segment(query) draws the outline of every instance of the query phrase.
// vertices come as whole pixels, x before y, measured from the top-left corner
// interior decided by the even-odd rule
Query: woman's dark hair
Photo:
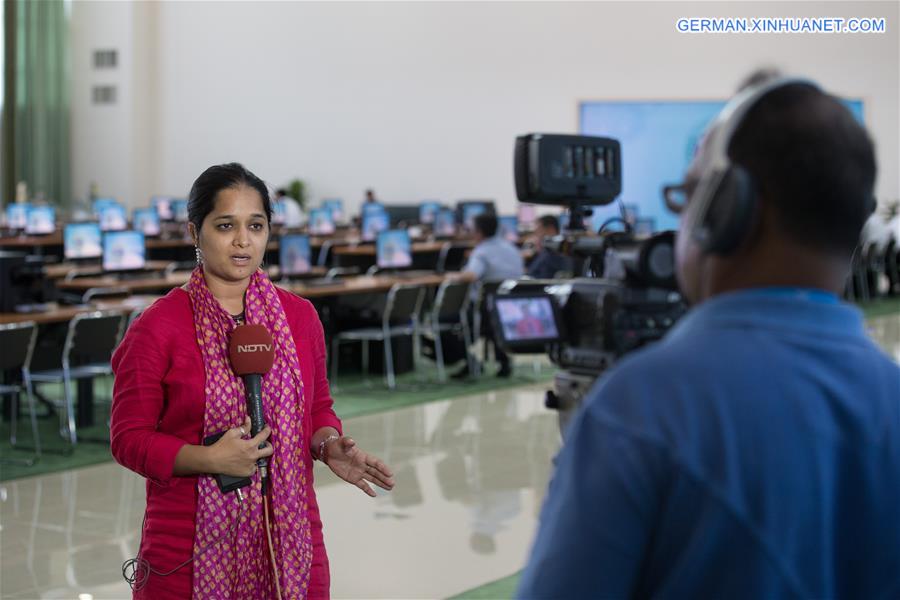
[[[214,209],[216,197],[220,191],[246,185],[259,193],[267,220],[271,225],[271,216],[272,212],[268,189],[262,180],[239,163],[230,163],[208,167],[195,181],[190,191],[188,202],[188,219],[199,231],[207,215]]]

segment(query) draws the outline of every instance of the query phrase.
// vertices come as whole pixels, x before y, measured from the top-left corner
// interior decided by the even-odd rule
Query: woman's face
[[[202,257],[205,273],[227,281],[236,282],[249,278],[262,263],[269,234],[269,226],[260,194],[251,187],[243,185],[235,188],[227,188],[218,192],[214,202],[214,209],[205,217],[199,232],[190,224],[191,235],[202,253]]]

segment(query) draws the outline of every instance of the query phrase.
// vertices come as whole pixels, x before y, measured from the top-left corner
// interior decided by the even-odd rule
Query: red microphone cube
[[[271,368],[274,361],[274,346],[272,336],[264,326],[259,324],[249,324],[236,327],[232,333],[229,345],[229,355],[235,373],[240,376],[252,374],[266,374]]]

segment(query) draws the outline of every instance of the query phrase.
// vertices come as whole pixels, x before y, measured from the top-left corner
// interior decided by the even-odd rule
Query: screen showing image
[[[127,229],[127,219],[125,207],[116,203],[101,207],[98,214],[98,218],[100,225],[101,231],[120,231]]]
[[[111,271],[140,269],[145,267],[145,250],[144,233],[137,231],[116,231],[106,233],[103,238],[103,258],[102,263],[103,269]]]
[[[133,229],[140,231],[146,236],[157,236],[161,233],[160,218],[155,208],[145,208],[141,209],[135,209],[133,213]]]
[[[444,237],[451,237],[455,235],[456,231],[455,214],[452,209],[441,209],[437,214],[435,218],[434,231],[436,235]]]
[[[524,203],[518,205],[518,220],[520,224],[527,227],[533,224],[537,218],[536,209],[536,205]]]
[[[281,273],[284,276],[296,275],[308,273],[311,267],[311,249],[308,235],[293,234],[281,236],[279,247],[279,258]]]
[[[171,206],[171,197],[156,196],[152,198],[151,203],[152,207],[155,208],[160,220],[167,221],[173,220],[174,217]]]
[[[550,297],[530,297],[526,298],[504,297],[496,297],[495,301],[497,313],[502,329],[504,339],[511,342],[537,340],[553,340],[558,338],[559,334],[554,317]]]
[[[66,259],[90,259],[102,257],[101,232],[99,224],[91,222],[69,224],[65,226],[63,235],[64,247],[64,255]]]
[[[310,210],[309,223],[309,230],[312,235],[329,235],[335,233],[335,225],[330,210],[323,208]]]
[[[41,206],[33,206],[28,209],[25,229],[25,233],[31,235],[41,235],[53,233],[55,230],[55,207],[43,205]]]
[[[179,199],[173,199],[171,202],[171,209],[173,214],[173,218],[176,222],[185,223],[188,221],[188,204],[187,200]]]
[[[115,206],[119,204],[114,198],[97,198],[93,200],[91,208],[94,215],[99,217],[101,210],[106,207],[111,206]]]
[[[344,216],[343,203],[341,199],[332,198],[323,200],[322,208],[326,209],[330,211],[334,222],[344,222]]]
[[[377,202],[367,202],[362,205],[361,211],[361,215],[363,219],[369,214],[381,212],[386,210],[383,205]]]
[[[474,230],[474,223],[475,217],[483,213],[487,213],[488,207],[483,204],[468,204],[463,207],[462,217],[464,226],[470,231]]]
[[[383,268],[403,268],[412,266],[412,251],[411,240],[409,234],[406,230],[387,230],[378,233],[376,245],[376,262],[378,267]]]
[[[498,220],[498,225],[499,233],[503,238],[512,243],[517,243],[519,238],[518,231],[518,219],[514,216],[501,216]]]
[[[277,200],[272,202],[272,212],[271,223],[274,225],[284,225],[286,218],[286,205],[284,201]]]
[[[371,210],[366,214],[363,215],[361,229],[361,238],[365,241],[374,241],[378,233],[389,229],[390,222],[388,213],[382,206],[379,210]]]
[[[25,229],[27,222],[27,215],[30,204],[24,203],[15,203],[7,206],[6,214],[7,220],[7,226],[12,229]]]
[[[441,209],[441,205],[435,201],[427,201],[420,204],[419,211],[419,222],[423,224],[433,224],[437,215]]]

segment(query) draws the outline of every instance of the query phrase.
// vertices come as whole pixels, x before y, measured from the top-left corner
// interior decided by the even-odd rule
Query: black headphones
[[[797,78],[780,78],[746,88],[731,99],[706,131],[709,136],[707,158],[696,189],[690,202],[698,207],[693,212],[693,222],[688,228],[692,237],[705,253],[724,255],[732,254],[753,230],[758,216],[758,200],[757,189],[752,177],[743,167],[732,163],[728,156],[728,150],[734,134],[749,111],[764,97],[774,90],[793,85],[808,86],[818,90],[818,86],[810,80]]]

